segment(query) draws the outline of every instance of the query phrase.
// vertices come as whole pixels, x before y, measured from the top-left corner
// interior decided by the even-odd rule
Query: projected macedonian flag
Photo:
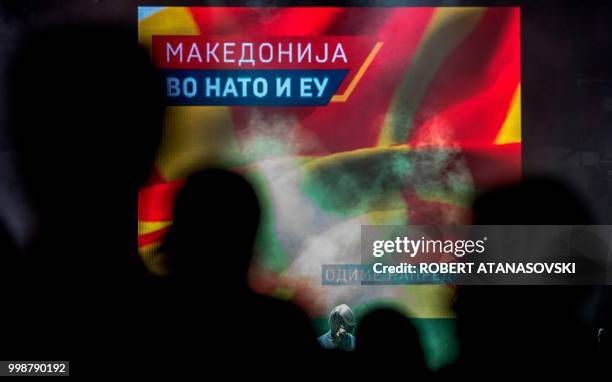
[[[369,224],[467,223],[469,202],[477,191],[520,176],[521,141],[519,9],[515,8],[314,8],[140,7],[139,12],[139,42],[151,50],[152,59],[163,75],[168,108],[162,145],[150,183],[141,190],[139,205],[139,248],[154,272],[165,271],[155,262],[160,241],[172,220],[172,199],[189,172],[208,166],[223,166],[242,173],[256,184],[265,211],[257,246],[257,261],[253,269],[253,286],[264,292],[292,298],[313,316],[323,315],[340,302],[356,307],[376,301],[395,301],[414,317],[451,317],[448,301],[454,292],[447,286],[326,286],[321,283],[321,264],[360,263],[360,225]]]

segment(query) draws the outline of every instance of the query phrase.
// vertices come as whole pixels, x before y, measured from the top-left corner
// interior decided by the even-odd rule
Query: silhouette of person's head
[[[253,247],[260,219],[260,207],[254,188],[242,177],[234,173],[217,169],[211,169],[198,172],[188,177],[184,185],[177,195],[175,202],[173,223],[166,236],[164,246],[170,278],[182,282],[212,283],[219,282],[225,287],[244,287],[253,251]]]
[[[160,140],[163,123],[163,94],[161,83],[146,51],[138,46],[130,29],[101,24],[78,25],[64,24],[36,26],[24,31],[9,66],[8,89],[10,139],[15,147],[16,161],[26,197],[35,215],[37,224],[31,242],[26,244],[25,252],[40,273],[32,279],[53,278],[53,284],[70,284],[77,278],[83,283],[101,289],[100,279],[108,280],[110,275],[116,278],[112,286],[106,283],[106,288],[120,289],[117,276],[129,283],[145,274],[137,257],[137,204],[138,190],[150,174]]]
[[[517,369],[522,371],[532,368],[536,372],[550,372],[549,364],[554,358],[564,369],[578,363],[579,355],[589,354],[582,337],[582,316],[593,291],[591,287],[579,286],[514,285],[510,286],[459,286],[454,307],[459,318],[457,322],[463,355],[474,368],[495,370],[506,364],[506,358],[510,356],[516,360]],[[550,177],[526,177],[523,181],[482,194],[474,203],[474,223],[480,225],[508,224],[513,225],[588,225],[594,223],[593,215],[583,199],[570,187],[560,180]],[[575,257],[570,260],[593,267],[592,260]],[[561,252],[557,258],[544,258],[548,261],[569,261]],[[489,257],[483,261],[496,260]]]
[[[426,368],[423,352],[421,346],[417,330],[407,317],[395,310],[391,309],[379,309],[369,313],[360,321],[356,334],[356,351],[369,357],[373,357],[377,359],[401,359],[404,365],[411,371],[412,375],[419,375],[426,372]]]
[[[28,306],[18,314],[20,326],[43,325],[37,335],[22,341],[33,349],[51,347],[60,354],[78,356],[77,349],[85,354],[104,343],[137,343],[131,339],[140,329],[126,323],[124,316],[137,317],[138,307],[144,300],[141,287],[150,281],[137,255],[137,221],[138,191],[150,174],[161,137],[163,122],[163,93],[161,83],[146,51],[136,43],[132,29],[103,24],[76,25],[67,23],[52,25],[38,23],[34,27],[24,30],[8,69],[9,137],[15,150],[17,166],[27,200],[33,211],[37,223],[31,241],[26,244],[19,279],[23,278],[21,294],[25,302],[41,293],[61,296],[68,301],[61,306],[50,300],[39,302],[36,307]],[[44,312],[44,320],[39,319],[39,312]],[[84,330],[81,325],[97,330]]]
[[[316,344],[314,334],[307,317],[300,309],[288,302],[261,295],[252,291],[247,284],[249,270],[260,219],[260,206],[254,189],[246,179],[235,173],[219,169],[206,169],[188,176],[175,198],[173,222],[167,233],[161,248],[165,255],[168,274],[162,290],[166,308],[159,312],[170,331],[169,342],[184,335],[204,343],[217,355],[252,358],[264,357],[268,360],[283,356],[314,351]],[[183,346],[171,347],[173,352],[187,351]],[[202,311],[199,301],[203,301],[209,309]]]
[[[12,127],[12,139],[17,150],[17,160],[30,200],[48,228],[53,225],[46,220],[58,221],[78,217],[85,219],[70,229],[76,229],[79,225],[94,230],[99,222],[108,223],[107,219],[123,219],[136,213],[136,191],[149,176],[161,137],[163,110],[161,84],[146,52],[134,42],[133,33],[128,29],[96,24],[84,26],[76,25],[48,26],[27,31],[19,43],[10,67],[9,84],[10,120]],[[115,225],[124,227],[115,220]]]

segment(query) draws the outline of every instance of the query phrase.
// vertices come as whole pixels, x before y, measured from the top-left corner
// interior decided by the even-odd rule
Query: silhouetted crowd
[[[161,138],[164,106],[160,83],[145,51],[136,47],[132,31],[99,25],[44,27],[24,33],[10,67],[7,84],[10,136],[26,194],[35,216],[33,235],[24,247],[17,246],[7,229],[0,226],[1,284],[3,303],[0,360],[70,360],[72,374],[141,374],[210,373],[259,375],[271,378],[327,378],[397,377],[408,380],[501,379],[606,378],[611,360],[609,340],[610,292],[606,286],[563,287],[525,286],[483,287],[457,287],[455,306],[460,355],[456,362],[432,373],[427,367],[419,334],[409,318],[392,309],[375,310],[358,319],[350,352],[322,347],[305,312],[291,303],[258,294],[248,287],[247,277],[261,212],[255,191],[246,179],[235,173],[219,169],[204,169],[189,176],[175,199],[174,221],[163,242],[168,276],[151,276],[137,254],[137,193],[149,176]],[[588,208],[570,188],[557,180],[539,177],[483,194],[474,204],[474,224],[595,224]]]

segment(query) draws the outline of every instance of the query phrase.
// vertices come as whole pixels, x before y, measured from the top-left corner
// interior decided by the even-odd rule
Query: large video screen
[[[322,283],[322,267],[326,264],[359,264],[361,225],[460,224],[470,223],[470,203],[480,190],[519,179],[521,171],[521,124],[520,13],[517,7],[385,7],[381,8],[301,7],[140,7],[138,11],[138,41],[149,50],[163,82],[167,107],[163,141],[152,177],[139,195],[139,250],[151,271],[164,274],[159,246],[172,220],[172,202],[185,177],[199,168],[226,167],[244,175],[256,186],[264,212],[256,247],[256,259],[251,270],[251,285],[257,291],[295,302],[308,312],[321,333],[331,309],[345,303],[356,312],[380,304],[391,304],[416,321],[430,366],[439,367],[453,357],[451,302],[455,291],[448,285],[401,285],[371,286]]]

